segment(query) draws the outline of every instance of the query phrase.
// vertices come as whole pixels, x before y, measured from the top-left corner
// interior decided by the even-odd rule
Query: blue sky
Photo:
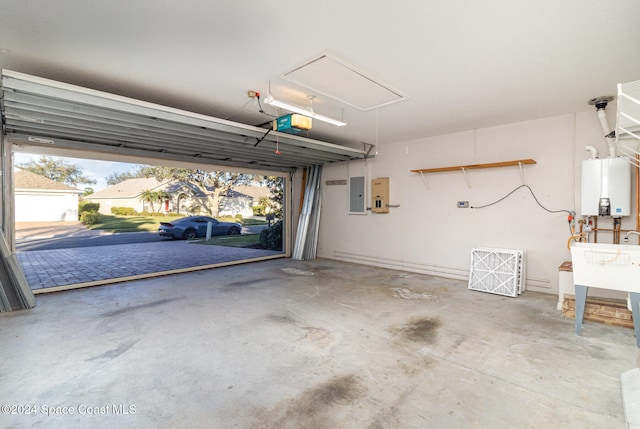
[[[83,189],[90,186],[94,191],[98,191],[107,187],[106,180],[107,176],[115,172],[120,173],[132,171],[138,164],[123,163],[119,162],[94,160],[63,157],[51,157],[55,159],[63,159],[68,161],[68,163],[76,165],[83,170],[84,175],[96,181],[96,184],[88,185],[79,185],[78,188]],[[37,161],[42,155],[38,155],[14,152],[14,165],[27,163],[30,159]]]

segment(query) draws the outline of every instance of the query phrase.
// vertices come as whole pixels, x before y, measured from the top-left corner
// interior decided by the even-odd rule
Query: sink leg
[[[580,285],[575,285],[575,329],[576,335],[581,335],[583,321],[587,295],[588,287]]]
[[[632,313],[636,338],[637,345],[640,349],[640,311],[639,307],[640,301],[640,293],[630,293],[629,296],[632,309]]]

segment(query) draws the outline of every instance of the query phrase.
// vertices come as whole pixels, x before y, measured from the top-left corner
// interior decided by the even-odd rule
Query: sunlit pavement
[[[200,245],[184,241],[167,240],[162,242],[129,244],[21,252],[17,253],[18,260],[22,266],[27,280],[32,290],[87,283],[181,269],[273,255],[282,253],[278,251],[205,245]]]

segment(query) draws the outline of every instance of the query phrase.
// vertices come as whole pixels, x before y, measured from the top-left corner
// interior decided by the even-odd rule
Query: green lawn
[[[132,232],[153,231],[157,231],[160,225],[160,222],[170,222],[179,218],[175,216],[126,216],[104,215],[101,214],[99,218],[99,223],[93,225],[87,226],[88,229],[95,230],[103,230],[111,232]]]
[[[214,236],[209,241],[203,240],[193,241],[194,244],[214,245],[232,247],[247,247],[258,243],[260,234],[244,234],[242,235]]]
[[[99,223],[93,225],[87,226],[88,229],[95,230],[102,230],[110,232],[132,232],[157,231],[161,222],[170,222],[185,216],[126,216],[104,215],[100,214]],[[239,223],[246,225],[264,224],[267,222],[253,219],[242,219]],[[221,216],[220,221],[230,221],[237,222],[238,220],[234,218],[222,218]]]
[[[262,220],[258,219],[243,219],[239,220],[235,218],[231,217],[220,217],[216,218],[220,221],[227,222],[236,222],[240,223],[245,226],[256,225],[260,225],[267,224],[267,221]]]

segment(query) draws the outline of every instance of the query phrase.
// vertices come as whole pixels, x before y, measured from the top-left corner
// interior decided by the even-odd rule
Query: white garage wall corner
[[[550,213],[539,207],[528,190],[523,187],[500,203],[483,209],[457,209],[457,201],[469,201],[471,206],[482,206],[496,201],[523,184],[529,185],[542,205],[551,210],[574,210],[579,206],[580,162],[588,157],[583,146],[594,145],[601,149],[601,155],[606,156],[606,147],[595,111],[528,121],[434,137],[377,146],[378,157],[368,160],[368,182],[377,177],[390,177],[390,204],[400,206],[391,209],[389,214],[348,215],[348,186],[324,186],[324,200],[320,231],[318,256],[460,279],[468,279],[471,250],[477,246],[527,250],[527,289],[555,294],[558,290],[558,266],[571,258],[567,245],[570,234],[566,213]],[[520,167],[508,167],[467,171],[470,188],[462,172],[425,173],[424,177],[409,170],[507,161],[533,158],[538,164]],[[343,164],[325,165],[322,181],[347,179],[355,167]]]

